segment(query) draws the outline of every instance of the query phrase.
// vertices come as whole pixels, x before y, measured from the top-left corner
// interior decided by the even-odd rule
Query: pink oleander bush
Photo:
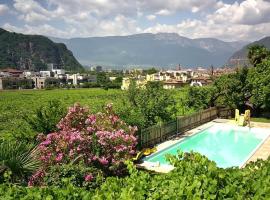
[[[31,179],[32,184],[36,176],[40,180],[40,171],[44,172],[50,166],[82,162],[87,166],[93,166],[103,170],[106,174],[117,174],[121,173],[124,161],[134,156],[136,152],[137,139],[134,135],[138,128],[129,126],[118,117],[114,112],[111,104],[106,106],[103,113],[92,113],[86,108],[77,103],[70,107],[67,114],[57,125],[59,131],[51,133],[47,135],[40,134],[37,139],[40,143],[39,148],[41,153],[40,158],[43,164],[43,169],[39,170]],[[91,179],[90,176],[86,176],[86,179]]]

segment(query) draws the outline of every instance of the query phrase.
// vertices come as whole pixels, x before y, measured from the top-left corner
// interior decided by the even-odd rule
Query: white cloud
[[[33,0],[15,0],[14,5],[13,5],[17,12],[19,12],[20,16],[19,14],[20,19],[22,19],[29,23],[33,22],[48,21],[52,17],[52,13],[50,12],[46,9],[42,7],[39,3]]]
[[[222,24],[215,24],[210,21],[192,20],[184,20],[177,24],[173,25],[162,24],[158,24],[152,27],[145,29],[144,32],[149,32],[153,33],[166,32],[170,33],[173,32],[177,33],[180,35],[191,38],[202,38],[209,37],[218,38],[227,41],[243,40],[248,41],[252,41],[266,36],[270,34],[270,22],[265,24],[250,25],[246,25],[232,24],[229,26]]]
[[[12,25],[8,23],[5,23],[3,26],[3,28],[9,31],[14,32],[22,32],[22,29],[18,27]]]
[[[218,0],[146,0],[56,0],[46,0],[42,4],[35,0],[14,0],[13,6],[16,12],[16,15],[20,21],[20,28],[6,22],[5,26],[11,30],[27,33],[36,34],[41,34],[59,37],[82,37],[93,36],[124,35],[145,32],[150,32],[154,33],[161,32],[175,32],[181,35],[194,38],[201,37],[214,37],[227,40],[252,40],[270,34],[269,26],[270,20],[270,0],[251,0],[237,1],[231,4]],[[183,12],[188,13],[188,16],[176,23],[165,24],[161,22],[162,16],[166,16],[166,21],[171,19],[175,21],[177,14]],[[142,20],[147,20],[151,21],[155,20],[155,25],[151,27],[145,27],[148,25]],[[0,14],[7,11],[6,7],[0,4]]]
[[[150,21],[152,21],[156,19],[156,16],[154,15],[149,15],[145,17]]]
[[[270,1],[262,0],[246,0],[240,3],[236,2],[233,4],[225,4],[221,7],[213,14],[208,16],[208,20],[213,20],[217,23],[225,23],[229,21],[231,23],[240,24],[253,25],[262,23],[266,23],[270,21]]]
[[[166,9],[162,9],[157,12],[156,13],[157,15],[168,16],[166,15],[171,15],[172,13],[172,12]]]
[[[7,13],[9,9],[7,5],[4,4],[0,4],[0,15],[2,15],[6,13],[6,11]]]
[[[204,10],[208,10],[217,7],[218,1],[216,0],[167,0],[168,1],[160,0],[146,0],[148,1],[142,0],[138,0],[140,7],[144,8],[144,10],[148,11],[152,11],[158,13],[158,12],[167,14],[172,13],[179,11],[189,11],[196,12]]]
[[[47,24],[40,25],[36,26],[25,25],[22,27],[17,27],[12,25],[8,23],[6,23],[2,26],[7,30],[16,32],[20,32],[26,34],[44,35],[54,35],[56,38],[57,36],[59,37],[61,36],[66,37],[69,35],[66,31],[62,31],[51,26]]]

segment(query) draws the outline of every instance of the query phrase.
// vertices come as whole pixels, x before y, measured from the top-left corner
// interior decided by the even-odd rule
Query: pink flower
[[[60,162],[63,158],[63,153],[58,153],[56,159],[54,159],[58,162]]]
[[[31,176],[28,182],[28,186],[31,187],[35,185],[36,184],[37,184],[43,180],[41,179],[45,176],[45,172],[42,170],[38,170],[36,173]]]
[[[108,164],[108,160],[104,157],[100,158],[98,158],[99,162],[103,165],[107,165]]]
[[[88,124],[92,125],[96,123],[96,116],[94,115],[90,115],[87,119],[85,123]]]
[[[39,147],[40,153],[40,159],[43,164],[44,168],[57,164],[64,164],[72,161],[79,156],[81,161],[85,162],[86,165],[93,164],[101,164],[105,168],[109,168],[112,166],[117,166],[124,161],[134,155],[136,149],[137,139],[135,136],[136,127],[129,126],[124,122],[113,112],[112,105],[108,105],[104,113],[90,113],[87,108],[83,107],[78,104],[74,104],[69,110],[67,114],[58,124],[59,131],[48,134],[47,137],[40,135],[40,143]],[[86,178],[89,180],[90,176]],[[117,169],[114,171],[117,173]],[[30,180],[30,185],[32,184]]]
[[[51,140],[45,140],[45,141],[41,143],[41,145],[45,145],[46,146],[50,144],[51,144]]]
[[[86,182],[89,182],[93,180],[91,179],[95,178],[91,175],[93,174],[87,174],[87,176],[86,174],[84,178]]]

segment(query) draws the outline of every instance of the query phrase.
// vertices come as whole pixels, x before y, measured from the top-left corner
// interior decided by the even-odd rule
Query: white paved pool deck
[[[235,124],[234,120],[220,119],[216,119],[212,121],[211,121],[184,133],[185,134],[177,135],[167,141],[164,142],[157,145],[157,151],[163,150],[164,149],[184,139],[185,137],[190,136],[199,132],[202,130],[207,128],[215,124],[223,124],[221,123],[227,124],[231,124],[235,125]],[[270,134],[265,140],[256,150],[242,167],[244,167],[248,162],[255,161],[258,159],[261,159],[266,160],[270,155]],[[162,173],[167,173],[173,169],[173,167],[169,165],[168,166],[164,165],[159,165],[156,163],[142,162],[144,163],[138,164],[138,166],[146,169],[149,170]],[[251,127],[258,128],[269,128],[269,133],[270,131],[270,123],[251,122]]]

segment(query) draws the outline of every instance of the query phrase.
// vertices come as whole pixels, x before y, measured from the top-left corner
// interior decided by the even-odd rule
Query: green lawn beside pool
[[[251,121],[256,122],[269,123],[270,123],[270,119],[268,118],[251,118]]]

